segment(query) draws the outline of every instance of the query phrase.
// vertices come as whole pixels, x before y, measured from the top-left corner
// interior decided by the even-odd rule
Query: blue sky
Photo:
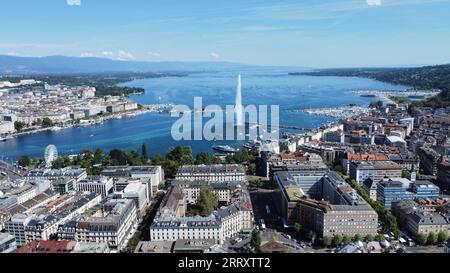
[[[251,64],[320,67],[385,66],[435,64],[450,63],[450,0],[296,0],[292,1],[234,0],[43,0],[36,1],[23,0],[0,0],[0,54],[27,56],[67,55],[72,56],[98,56],[123,60],[166,61],[231,61]]]

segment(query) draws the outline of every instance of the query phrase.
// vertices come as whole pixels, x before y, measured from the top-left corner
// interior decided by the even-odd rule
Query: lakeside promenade
[[[134,117],[150,113],[166,113],[166,111],[174,106],[173,104],[152,104],[148,105],[142,105],[141,109],[127,111],[110,114],[105,114],[101,116],[87,118],[82,120],[78,123],[71,121],[63,124],[59,124],[55,126],[44,128],[32,128],[32,129],[7,135],[3,138],[0,139],[0,141],[7,141],[18,137],[52,131],[59,131],[64,129],[84,127],[94,126],[103,124],[105,121],[117,119],[128,118]]]

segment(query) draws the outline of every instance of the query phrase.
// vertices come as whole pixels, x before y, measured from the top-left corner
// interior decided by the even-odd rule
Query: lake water
[[[198,73],[182,78],[166,78],[138,80],[121,85],[146,88],[145,95],[131,97],[141,104],[165,103],[182,104],[193,107],[194,97],[203,97],[203,105],[215,104],[223,107],[234,104],[238,74],[242,74],[243,86],[243,104],[266,105],[280,105],[280,124],[300,126],[306,128],[315,128],[335,119],[329,117],[311,116],[307,114],[291,111],[297,109],[336,107],[354,103],[360,105],[367,105],[374,99],[361,97],[350,92],[357,90],[401,90],[407,87],[388,84],[369,79],[357,78],[297,76],[289,76],[287,70],[264,69],[247,71]],[[147,143],[151,154],[165,154],[169,147],[184,145],[192,146],[194,153],[205,151],[212,152],[211,148],[212,144],[225,144],[238,145],[242,143],[215,143],[204,141],[189,141],[175,142],[171,136],[171,128],[176,119],[164,114],[151,113],[140,116],[108,121],[101,125],[84,128],[70,128],[55,132],[48,132],[24,136],[5,142],[0,143],[0,159],[9,161],[16,160],[22,155],[27,155],[32,157],[43,156],[45,147],[50,144],[56,145],[60,154],[68,155],[77,153],[87,149],[101,148],[106,151],[115,148],[126,150],[139,150],[143,143]]]

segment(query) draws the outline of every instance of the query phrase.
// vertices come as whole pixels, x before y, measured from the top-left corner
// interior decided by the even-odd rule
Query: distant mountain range
[[[38,57],[21,57],[0,55],[0,74],[59,74],[82,73],[126,72],[157,72],[180,71],[187,72],[224,70],[247,69],[255,66],[227,62],[153,62],[131,61],[121,61],[102,58],[87,58],[60,56]]]

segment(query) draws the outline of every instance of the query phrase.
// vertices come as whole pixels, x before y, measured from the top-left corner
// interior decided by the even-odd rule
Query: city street
[[[407,253],[419,253],[417,254],[424,253],[444,253],[444,247],[434,246],[418,246],[416,247],[405,247]]]
[[[0,172],[2,172],[6,173],[6,176],[9,177],[10,180],[16,180],[22,178],[25,174],[26,172],[10,164],[0,160]]]
[[[261,219],[263,219],[267,228],[272,229],[278,230],[282,227],[280,217],[279,219],[279,214],[276,209],[274,201],[274,191],[272,190],[257,189],[253,190],[253,188],[250,192],[251,199],[252,201],[255,220],[259,226]]]

